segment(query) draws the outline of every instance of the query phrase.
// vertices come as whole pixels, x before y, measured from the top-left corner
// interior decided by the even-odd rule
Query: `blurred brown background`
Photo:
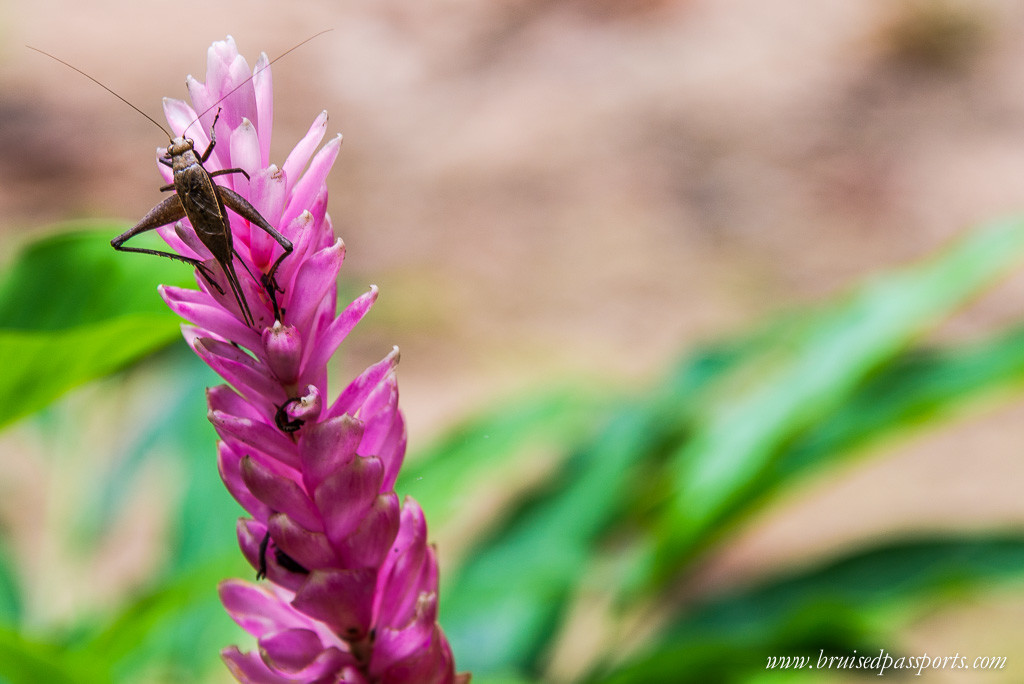
[[[874,272],[924,256],[980,220],[1024,208],[1024,4],[1008,0],[898,2],[891,0],[545,0],[328,2],[8,2],[0,3],[0,241],[5,251],[51,222],[84,216],[138,218],[160,199],[153,150],[164,141],[151,125],[87,80],[23,47],[26,43],[52,52],[94,75],[158,119],[161,96],[186,97],[183,74],[204,75],[206,46],[230,33],[251,65],[261,49],[273,57],[322,28],[334,28],[275,65],[275,161],[282,160],[321,108],[331,112],[330,133],[343,132],[346,142],[331,177],[331,215],[349,250],[343,277],[356,288],[379,284],[381,301],[353,340],[344,368],[350,374],[400,344],[403,397],[414,444],[437,434],[459,416],[498,397],[556,379],[589,376],[640,388],[689,346],[739,331],[776,312],[833,295]],[[1020,492],[1024,400],[990,412],[980,411],[933,434],[885,447],[889,456],[813,482],[763,519],[708,572],[709,583],[730,581],[784,559],[807,558],[834,542],[922,528],[983,527],[1024,522]],[[936,340],[966,339],[1023,317],[1024,279],[1016,278],[942,329]],[[972,650],[968,633],[944,638],[945,620],[922,626],[922,640],[931,646],[945,638],[962,651],[1008,653],[990,639]],[[979,607],[986,620],[1024,624],[1024,604]]]

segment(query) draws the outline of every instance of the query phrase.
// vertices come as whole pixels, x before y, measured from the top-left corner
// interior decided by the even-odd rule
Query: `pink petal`
[[[250,456],[244,456],[241,462],[241,473],[244,482],[253,495],[273,510],[286,513],[296,522],[307,529],[316,532],[323,532],[323,523],[317,510],[313,503],[299,484],[279,466],[275,467],[272,461],[262,462]]]
[[[208,338],[199,338],[194,341],[193,346],[197,354],[216,372],[249,400],[265,409],[283,404],[288,398],[281,387],[271,375],[267,366],[244,352],[233,345]]]
[[[399,349],[395,346],[392,351],[381,361],[369,367],[342,392],[324,415],[325,420],[345,414],[354,415],[357,411],[359,406],[376,386],[381,382],[393,371],[399,360]]]
[[[169,184],[173,183],[173,172],[169,167],[157,161],[157,167],[165,184]],[[158,161],[165,156],[166,148],[160,148],[158,147],[156,151],[156,157]],[[163,237],[163,233],[161,229],[157,229],[158,233]],[[175,228],[178,226],[175,223]]]
[[[299,564],[310,570],[341,567],[338,557],[324,533],[311,531],[293,520],[285,513],[275,513],[269,519],[268,528],[275,545]]]
[[[314,630],[285,630],[278,633],[265,636],[258,641],[262,658],[272,668],[298,677],[299,682],[340,682],[344,684],[350,680],[340,680],[337,676],[342,668],[359,665],[353,656],[335,647],[325,647]]]
[[[239,546],[245,558],[253,568],[259,571],[265,570],[266,578],[272,583],[270,587],[279,589],[284,588],[293,592],[298,590],[306,580],[307,574],[297,573],[280,565],[277,560],[276,547],[272,539],[267,538],[267,527],[258,521],[246,519],[240,519],[236,528]]]
[[[290,674],[294,674],[309,666],[324,650],[324,646],[315,632],[311,630],[291,628],[264,635],[258,642],[263,660],[274,669]]]
[[[305,423],[314,423],[319,417],[322,410],[322,401],[320,393],[316,386],[307,384],[305,394],[300,397],[298,401],[290,401],[285,405],[284,410],[287,417],[291,422],[297,420]]]
[[[299,457],[305,485],[308,491],[315,491],[326,478],[346,467],[356,456],[356,448],[361,440],[363,427],[361,422],[349,416],[341,416],[304,426],[298,446]]]
[[[382,673],[379,680],[391,684],[449,684],[454,681],[453,664],[450,655],[450,650],[440,634],[440,630],[435,627],[434,632],[437,636],[431,638],[425,647],[416,650],[404,659],[394,664]]]
[[[191,254],[185,252],[179,251],[181,254],[202,260],[207,260],[212,258],[212,254],[206,246],[199,239],[195,232],[191,228],[186,229],[182,221],[177,221],[173,227],[174,233],[181,242],[187,247]],[[161,165],[162,169],[167,167]]]
[[[371,507],[364,515],[357,528],[348,536],[335,544],[347,567],[379,567],[387,556],[398,533],[400,515],[398,497],[394,492],[386,492],[377,496]]]
[[[329,540],[337,549],[341,546],[345,538],[354,531],[367,513],[380,491],[380,485],[383,479],[383,466],[376,457],[357,457],[343,468],[325,479],[313,492],[313,498],[323,519],[323,525]]]
[[[264,454],[288,466],[299,468],[299,458],[293,442],[281,433],[278,429],[260,421],[230,415],[221,411],[209,410],[208,418],[221,437],[228,440],[236,440],[242,444],[251,446],[255,452]]]
[[[424,594],[419,599],[415,618],[407,627],[400,629],[386,628],[378,629],[376,636],[373,663],[373,669],[377,671],[385,671],[392,665],[418,652],[427,650],[436,637],[437,601],[437,594]]]
[[[261,152],[261,167],[269,166],[269,154],[272,135],[273,111],[272,74],[269,68],[269,61],[266,53],[261,53],[258,58],[253,71],[253,85],[258,115],[258,134]]]
[[[310,210],[317,222],[315,227],[319,232],[319,244],[321,248],[329,244],[333,241],[334,237],[333,225],[329,215],[326,210],[327,194],[326,184],[322,189],[322,193],[318,196]],[[322,213],[320,211],[320,206],[324,207]]]
[[[362,454],[378,456],[386,466],[386,474],[383,490],[391,489],[404,456],[405,438],[404,420],[398,410],[398,388],[393,375],[388,375],[386,380],[374,389],[360,408],[357,415],[364,423],[365,427],[363,437],[358,450]]]
[[[357,417],[365,423],[366,429],[361,447],[361,453],[370,454],[376,454],[378,449],[395,418],[397,412],[398,394],[397,384],[393,374],[386,375],[384,381],[374,387],[358,410]]]
[[[184,130],[196,119],[196,113],[188,104],[183,101],[171,98],[163,98],[163,105],[164,113],[170,127],[175,136],[181,137]],[[204,132],[200,132],[192,137],[199,149],[204,150],[209,141]]]
[[[207,66],[206,85],[212,98],[217,100],[224,95],[227,90],[226,84],[230,81],[230,71],[231,65],[239,56],[236,44],[232,36],[228,35],[223,41],[215,41],[207,51]]]
[[[285,326],[277,322],[274,326],[264,329],[262,336],[263,347],[269,367],[280,384],[285,385],[292,385],[298,380],[299,362],[302,355],[302,338],[295,326]]]
[[[171,249],[174,252],[183,256],[194,257],[195,255],[194,251],[189,248],[186,242],[182,240],[178,233],[178,226],[184,222],[179,221],[174,224],[166,224],[155,229],[157,233]],[[187,232],[192,232],[190,227],[184,231]],[[161,165],[162,168],[166,168]]]
[[[296,680],[273,673],[255,652],[243,653],[239,651],[237,647],[231,646],[221,651],[221,656],[230,672],[236,680],[245,684],[296,684]]]
[[[222,307],[207,293],[190,289],[161,285],[157,290],[170,308],[188,321],[208,331],[215,332],[225,339],[231,339],[244,346],[251,347],[258,338],[255,333],[229,312]]]
[[[241,119],[246,118],[253,122],[258,124],[258,112],[256,106],[255,92],[251,79],[251,72],[244,57],[236,55],[229,65],[230,74],[226,80],[220,82],[220,98],[223,98],[219,106],[223,107],[222,115],[228,128],[234,129],[241,125]]]
[[[283,301],[283,305],[287,308],[294,292],[293,283],[297,271],[308,255],[309,239],[309,232],[312,225],[312,217],[308,212],[304,212],[290,222],[278,224],[285,228],[280,232],[292,242],[293,250],[281,264],[277,273],[276,279],[285,291],[279,300]]]
[[[342,139],[340,134],[330,141],[316,154],[305,173],[292,185],[290,201],[283,215],[283,222],[287,222],[310,205],[321,189],[331,168],[339,153]]]
[[[407,440],[404,418],[402,412],[398,411],[396,413],[389,432],[375,454],[381,459],[385,467],[385,479],[381,488],[388,491],[393,489],[403,461],[406,450]]]
[[[299,179],[310,158],[325,135],[328,118],[327,110],[318,115],[305,135],[289,154],[282,166],[289,188]]]
[[[331,248],[320,251],[301,264],[293,285],[287,315],[288,322],[300,329],[305,329],[322,299],[336,287],[336,279],[344,259],[345,251],[343,242],[339,239]]]
[[[273,226],[279,226],[285,198],[286,183],[280,172],[273,165],[267,168],[258,170],[253,174],[249,186],[249,200],[260,214]],[[249,243],[252,260],[262,272],[268,270],[273,261],[282,250],[275,238],[258,226],[250,224]],[[290,254],[289,259],[294,257]]]
[[[235,257],[232,262],[243,297],[256,321],[257,327],[266,327],[273,323],[268,304],[264,300],[265,296],[262,285],[256,282]],[[242,320],[241,310],[220,264],[214,260],[209,260],[203,263],[219,287],[220,291],[209,287],[205,279],[197,276],[197,281],[202,289],[206,292],[221,306]],[[237,241],[234,247],[240,256],[245,257],[248,250],[243,241]],[[233,231],[240,231],[234,223],[243,221],[229,211]]]
[[[260,156],[259,142],[255,126],[248,118],[242,118],[239,126],[232,131],[229,142],[232,166],[240,168],[252,175],[262,168]],[[242,174],[231,174],[217,178],[218,183],[231,177],[234,189],[244,197],[249,198],[249,183]]]
[[[360,322],[376,301],[378,294],[378,289],[375,285],[371,285],[370,290],[353,301],[340,315],[333,319],[322,336],[318,336],[316,345],[311,345],[305,352],[307,358],[303,360],[303,368],[310,368],[317,369],[324,366],[354,327]]]
[[[204,143],[197,145],[200,150],[205,151],[208,147],[210,126],[215,115],[210,113],[210,108],[216,100],[214,94],[209,92],[205,85],[200,83],[190,75],[186,79],[186,83],[193,109],[196,113],[192,123],[182,130],[179,136],[186,137],[196,140],[201,139]],[[215,149],[209,169],[213,170],[224,167]]]
[[[317,348],[320,344],[320,340],[334,319],[336,310],[336,286],[332,292],[323,298],[314,314],[307,331],[308,348]],[[326,361],[318,366],[307,365],[305,370],[300,376],[300,381],[327,388]]]
[[[378,583],[378,599],[375,613],[380,624],[399,628],[405,624],[414,609],[421,587],[420,579],[424,571],[424,565],[429,562],[426,543],[426,523],[421,509],[415,500],[407,497],[402,511],[399,531],[388,557],[382,565]]]
[[[353,641],[364,638],[369,630],[377,569],[365,568],[352,570],[316,570],[311,573],[292,601],[292,606],[306,615],[327,624],[342,638]]]
[[[264,417],[252,405],[227,385],[218,385],[207,389],[206,394],[209,408],[238,417],[261,421]]]
[[[218,468],[221,478],[229,492],[246,511],[258,519],[267,520],[272,513],[271,509],[252,494],[242,477],[241,470],[241,464],[242,454],[232,449],[227,443],[220,441],[218,447]]]
[[[267,528],[263,521],[244,518],[239,518],[236,523],[236,536],[242,554],[254,569],[262,570],[264,562],[268,565],[267,569],[269,575],[269,563],[273,557],[265,543],[267,536]],[[264,521],[270,516],[263,517]]]
[[[247,632],[257,638],[269,633],[291,628],[298,629],[309,628],[311,620],[297,612],[287,603],[270,591],[259,586],[239,580],[225,580],[218,586],[218,593],[224,606],[234,620]]]

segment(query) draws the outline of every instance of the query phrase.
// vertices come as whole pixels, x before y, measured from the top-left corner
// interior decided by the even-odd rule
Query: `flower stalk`
[[[437,622],[438,568],[421,509],[410,497],[401,503],[393,489],[406,448],[405,422],[398,406],[397,348],[357,377],[331,402],[327,384],[327,361],[376,300],[375,286],[338,312],[336,279],[345,255],[344,242],[335,238],[327,211],[326,177],[340,149],[340,135],[322,146],[328,116],[322,112],[280,167],[269,162],[273,88],[266,55],[261,55],[252,72],[230,37],[209,48],[206,83],[187,79],[192,104],[165,99],[164,110],[176,136],[188,129],[197,149],[206,149],[210,126],[215,124],[217,144],[206,165],[209,171],[242,167],[248,174],[221,175],[216,180],[244,197],[294,245],[275,273],[276,291],[259,282],[281,255],[281,247],[261,230],[229,211],[240,284],[254,323],[248,325],[232,292],[198,277],[199,291],[163,286],[160,292],[169,306],[191,324],[183,326],[184,336],[196,353],[228,383],[208,390],[209,417],[218,432],[218,468],[225,485],[250,516],[237,522],[239,547],[264,584],[229,579],[220,585],[221,600],[236,622],[257,639],[258,651],[223,650],[223,658],[238,681],[263,684],[341,682],[353,684],[466,683],[470,676],[455,674],[452,652]],[[186,221],[159,230],[167,243],[181,255],[202,260],[219,285],[223,273]]]

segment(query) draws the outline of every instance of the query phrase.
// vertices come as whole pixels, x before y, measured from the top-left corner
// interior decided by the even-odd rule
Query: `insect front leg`
[[[209,173],[210,178],[218,176],[229,174],[240,173],[247,179],[245,180],[250,180],[250,176],[244,169],[235,167],[237,168],[223,169],[210,172]]]
[[[200,163],[203,164],[208,160],[215,146],[216,141],[215,128],[216,124],[219,119],[220,114],[222,110],[219,106],[210,130],[210,142],[206,149],[200,157]]]
[[[244,170],[240,168],[232,168],[230,169],[226,169],[214,171],[208,174],[211,178],[217,176],[237,173],[241,173],[249,181],[249,174]],[[165,192],[175,190],[177,186],[173,183],[169,183],[159,188],[160,192]]]
[[[124,246],[126,241],[137,235],[175,222],[185,217],[185,211],[180,199],[176,194],[167,198],[161,202],[149,212],[132,228],[111,240],[111,245],[115,250],[162,256],[189,264],[198,270],[205,280],[223,294],[223,289],[213,280],[213,275],[201,260],[169,252],[144,248]]]

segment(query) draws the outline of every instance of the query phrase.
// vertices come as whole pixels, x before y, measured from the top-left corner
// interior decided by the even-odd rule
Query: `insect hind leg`
[[[165,257],[174,260],[189,264],[198,270],[203,277],[223,295],[223,289],[212,279],[212,275],[203,261],[173,253],[144,248],[124,246],[120,244],[115,244],[112,240],[112,246],[118,251],[139,253]]]
[[[245,323],[248,327],[253,327],[255,324],[254,318],[249,307],[239,281],[232,260],[221,264],[229,286],[239,307],[242,316]],[[243,267],[245,265],[243,260]]]

